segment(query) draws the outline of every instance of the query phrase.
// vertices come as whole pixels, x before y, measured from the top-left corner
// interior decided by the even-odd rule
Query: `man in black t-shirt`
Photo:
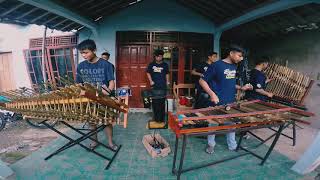
[[[165,99],[167,87],[169,84],[169,69],[168,65],[164,62],[163,61],[163,56],[164,52],[161,50],[156,50],[154,53],[154,61],[149,64],[146,71],[147,72],[147,76],[151,87],[152,87],[152,95],[153,93],[152,101],[152,105],[154,116],[154,120],[159,123],[163,123],[165,119]]]
[[[271,98],[273,97],[273,93],[265,91],[267,83],[271,81],[269,78],[268,80],[266,76],[263,72],[268,66],[268,57],[261,57],[256,61],[256,65],[254,69],[251,70],[250,75],[250,83],[253,87],[253,90],[247,92],[246,97],[250,99],[268,100],[267,99],[268,97]]]
[[[218,56],[217,52],[211,51],[210,50],[207,54],[207,61],[201,63],[192,70],[191,74],[195,76],[195,84],[196,92],[195,103],[194,107],[195,109],[202,108],[203,105],[201,105],[202,103],[198,101],[198,96],[200,93],[202,89],[200,85],[199,84],[199,79],[203,77],[203,75],[207,70],[209,66],[217,60]]]

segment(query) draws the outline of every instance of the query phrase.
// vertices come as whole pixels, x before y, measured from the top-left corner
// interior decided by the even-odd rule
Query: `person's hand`
[[[216,104],[220,103],[219,102],[219,99],[217,95],[213,94],[210,95],[210,100]]]
[[[253,88],[253,86],[249,83],[247,84],[242,87],[241,86],[241,90],[245,91],[250,90],[254,89]]]
[[[150,83],[150,86],[153,86],[155,84],[152,80]]]
[[[204,74],[201,74],[200,77],[203,78],[204,76]]]
[[[102,89],[102,93],[105,95],[109,95],[109,92],[105,91],[107,90]]]
[[[274,80],[272,79],[268,79],[267,78],[266,83],[268,83],[272,81]]]
[[[270,99],[271,98],[275,95],[274,94],[269,92],[267,95]]]

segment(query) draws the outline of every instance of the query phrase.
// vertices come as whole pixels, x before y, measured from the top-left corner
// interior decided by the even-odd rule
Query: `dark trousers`
[[[154,120],[158,122],[164,122],[165,118],[165,98],[153,98],[152,101],[152,107],[154,116]]]

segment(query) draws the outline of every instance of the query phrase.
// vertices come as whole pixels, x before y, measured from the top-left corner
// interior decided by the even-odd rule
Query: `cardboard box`
[[[161,152],[158,152],[149,144],[154,142],[154,138],[152,134],[148,134],[150,135],[145,135],[142,140],[142,142],[144,145],[149,154],[153,157],[152,158],[160,157],[164,157],[168,155],[171,151],[170,147],[168,143],[164,138],[159,135],[161,134],[155,134],[157,141],[164,144],[164,148],[159,151]]]

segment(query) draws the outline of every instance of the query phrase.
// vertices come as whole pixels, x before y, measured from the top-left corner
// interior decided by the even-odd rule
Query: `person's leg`
[[[212,154],[214,151],[214,147],[216,143],[215,140],[215,135],[208,135],[207,139],[208,141],[208,145],[206,149],[206,152],[210,154]]]
[[[152,99],[152,105],[153,115],[154,121],[159,121],[159,117],[160,119],[159,114],[159,109],[160,111],[159,103],[159,99]]]
[[[227,136],[227,141],[229,151],[230,150],[235,150],[237,146],[237,144],[235,136],[235,132],[230,132],[232,133],[229,133],[225,136]]]
[[[161,98],[163,99],[159,99],[159,109],[160,107],[159,112],[159,121],[164,122],[165,120],[165,108],[166,110],[165,103],[165,98]]]
[[[236,132],[231,132],[226,135],[228,147],[229,150],[235,150],[237,146],[236,138],[235,133]],[[225,125],[231,125],[235,123],[230,122],[225,122],[224,126]]]
[[[164,122],[165,110],[165,99],[163,98],[159,99],[153,99],[153,103],[152,104],[153,106],[154,120],[158,122]]]
[[[98,145],[95,141],[92,141],[90,144],[90,148],[93,149]],[[93,130],[97,128],[97,126],[93,124],[89,124],[90,129]],[[95,134],[94,134],[90,137],[93,139],[98,140],[97,133]]]
[[[110,123],[110,125],[107,125],[104,131],[105,131],[106,136],[108,141],[109,146],[114,149],[118,149],[117,148],[116,144],[113,143],[113,127]]]

